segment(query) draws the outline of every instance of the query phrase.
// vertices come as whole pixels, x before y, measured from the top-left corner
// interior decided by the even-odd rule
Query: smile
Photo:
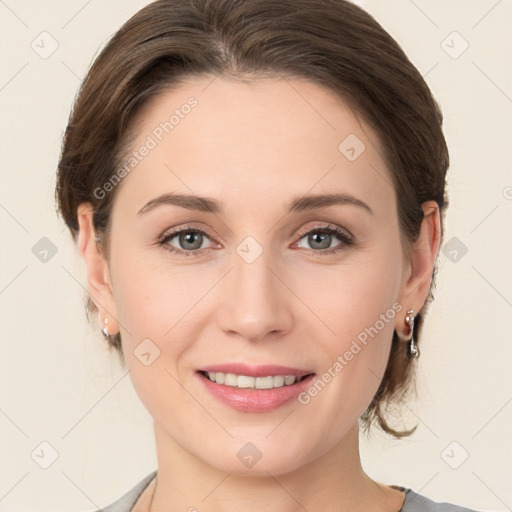
[[[232,409],[247,413],[263,413],[270,412],[296,400],[298,395],[310,386],[316,375],[312,371],[278,365],[250,366],[246,364],[236,364],[232,363],[205,367],[198,370],[196,374],[199,378],[203,389],[216,400]]]
[[[227,386],[241,388],[258,389],[263,390],[283,387],[292,385],[307,377],[309,374],[301,377],[293,375],[273,375],[256,377],[244,375],[238,375],[233,373],[213,372],[202,372],[210,381]]]

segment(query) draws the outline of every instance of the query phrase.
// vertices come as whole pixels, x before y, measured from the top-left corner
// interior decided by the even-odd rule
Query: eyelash
[[[305,249],[315,256],[323,256],[329,254],[333,254],[346,249],[355,244],[355,240],[352,236],[338,228],[327,225],[323,226],[316,226],[300,233],[295,243],[298,242],[307,235],[317,232],[336,236],[342,243],[342,247],[325,249],[321,250]],[[189,257],[200,256],[207,248],[185,251],[169,245],[167,243],[181,233],[188,232],[192,232],[202,234],[211,240],[211,237],[205,232],[197,228],[186,226],[182,227],[182,228],[165,233],[159,237],[157,243],[166,250],[172,253]]]

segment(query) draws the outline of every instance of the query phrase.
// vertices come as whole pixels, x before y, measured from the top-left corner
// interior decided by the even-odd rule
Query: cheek
[[[324,291],[329,300],[322,303],[318,300],[318,314],[335,334],[326,336],[320,339],[321,347],[321,361],[320,366],[325,373],[318,377],[332,390],[324,394],[323,403],[331,402],[332,410],[340,411],[340,418],[362,413],[374,395],[380,384],[388,361],[396,316],[405,314],[405,307],[397,302],[401,281],[401,259],[399,254],[390,246],[383,250],[382,245],[378,252],[367,253],[351,265],[336,272],[332,279],[327,280],[328,284]]]
[[[115,302],[118,316],[132,343],[136,343],[147,337],[161,343],[173,336],[175,331],[183,328],[189,321],[188,314],[200,300],[211,278],[198,276],[193,265],[174,266],[165,262],[165,249],[161,248],[146,249],[146,254],[137,247],[126,247],[119,243],[116,253],[112,252],[112,261]]]
[[[142,401],[153,416],[160,414],[172,414],[176,409],[187,410],[190,406],[179,383],[190,377],[190,355],[195,344],[201,336],[202,322],[210,317],[206,294],[215,284],[218,278],[213,270],[200,271],[193,265],[172,266],[159,257],[157,262],[148,257],[140,256],[133,257],[125,256],[117,259],[112,266],[117,270],[114,279],[115,299],[118,317],[121,323],[122,344],[126,362],[135,388]],[[117,254],[131,254],[128,250]]]
[[[190,346],[197,334],[194,318],[201,311],[197,304],[204,290],[197,280],[192,283],[191,276],[179,269],[163,266],[155,267],[147,257],[121,257],[115,260],[113,255],[112,262],[116,272],[113,276],[115,299],[118,317],[121,324],[122,342],[127,367],[136,392],[151,416],[164,424],[174,425],[178,411],[181,417],[197,414],[191,402],[180,384],[183,377],[178,370],[184,354]]]
[[[358,340],[364,345],[365,341],[376,339],[380,341],[387,339],[394,328],[394,319],[397,309],[401,309],[401,305],[396,303],[399,285],[399,273],[386,265],[385,269],[377,265],[373,271],[369,269],[359,275],[354,275],[353,291],[344,297],[344,302],[346,309],[346,318],[350,320],[344,326],[340,326],[344,330],[344,334],[351,340]],[[381,343],[374,345],[374,350],[381,353],[385,349]]]
[[[339,343],[334,348],[338,350],[346,349],[352,340],[359,339],[362,343],[367,338],[371,339],[375,338],[386,339],[391,336],[394,328],[393,321],[398,309],[404,308],[396,303],[401,283],[401,261],[396,251],[387,253],[379,250],[353,259],[350,263],[323,279],[326,284],[322,289],[309,287],[313,292],[308,295],[308,300],[314,304],[320,318],[325,318],[325,323],[330,327]],[[311,286],[317,276],[313,274],[308,280]]]

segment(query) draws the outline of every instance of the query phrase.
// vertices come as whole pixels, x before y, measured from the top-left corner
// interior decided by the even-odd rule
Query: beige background
[[[1,0],[0,7],[2,62],[0,74],[1,158],[0,220],[2,245],[0,270],[1,350],[0,369],[0,511],[90,511],[114,500],[156,467],[151,420],[134,392],[128,375],[120,369],[116,356],[108,353],[97,325],[88,326],[83,309],[84,267],[61,221],[55,216],[53,199],[54,177],[62,135],[76,90],[97,50],[129,16],[148,2],[132,0]],[[480,510],[512,510],[512,389],[510,368],[512,359],[512,275],[510,268],[512,245],[512,73],[511,0],[364,0],[359,2],[391,32],[429,83],[445,114],[445,131],[451,153],[449,177],[450,206],[444,247],[439,257],[441,268],[436,296],[422,344],[419,373],[420,400],[404,407],[408,426],[419,422],[418,432],[407,440],[391,441],[376,433],[370,443],[362,439],[363,463],[369,474],[383,482],[405,485],[437,501],[453,502]],[[47,237],[58,251],[44,263],[35,254],[42,237]],[[51,448],[41,443],[48,442],[59,456],[47,470],[39,465],[50,462]],[[43,59],[41,37],[48,52],[54,39],[59,47]],[[467,451],[469,458],[456,469],[449,467],[459,464]],[[466,42],[470,46],[459,56]]]

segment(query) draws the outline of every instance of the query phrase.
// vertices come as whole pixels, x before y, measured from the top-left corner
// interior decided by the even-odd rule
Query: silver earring
[[[408,355],[413,358],[418,358],[420,354],[419,348],[417,346],[414,339],[414,321],[415,319],[414,310],[408,310],[405,319],[406,324],[411,328],[410,337],[410,342],[408,346]]]
[[[105,325],[103,329],[102,330],[103,334],[106,339],[109,339],[110,337],[109,333],[108,332],[108,318],[105,318],[104,321]]]

